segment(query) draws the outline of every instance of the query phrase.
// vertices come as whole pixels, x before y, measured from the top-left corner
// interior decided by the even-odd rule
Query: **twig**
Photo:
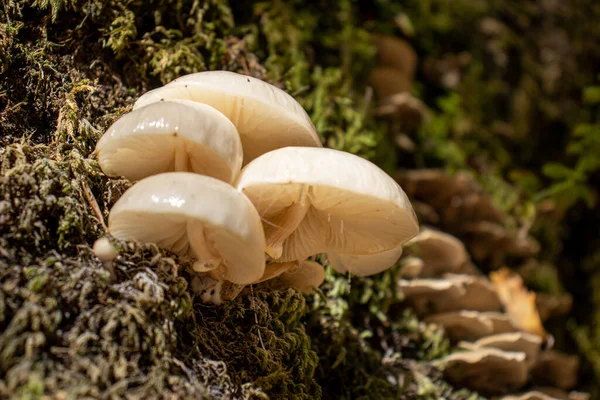
[[[242,66],[244,70],[245,75],[250,75],[249,72],[249,70],[246,61],[245,57],[242,56],[240,59],[241,59]]]
[[[258,321],[257,314],[255,306],[253,289],[253,285],[250,285],[251,295],[252,308],[254,312],[254,315],[255,323],[257,327],[259,340],[264,351],[265,350],[266,352],[266,349],[263,342],[261,334],[260,329],[258,326]]]
[[[96,217],[100,223],[105,232],[107,231],[107,227],[98,204],[93,194],[88,186],[83,179],[81,180],[81,184],[85,197],[93,211]]]

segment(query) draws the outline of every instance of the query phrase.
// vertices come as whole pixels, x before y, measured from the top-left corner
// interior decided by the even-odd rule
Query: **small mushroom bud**
[[[97,239],[93,246],[93,251],[96,256],[102,261],[103,265],[109,272],[111,276],[111,280],[116,278],[115,272],[113,266],[113,261],[117,258],[118,254],[116,247],[110,242],[108,238],[104,237]]]

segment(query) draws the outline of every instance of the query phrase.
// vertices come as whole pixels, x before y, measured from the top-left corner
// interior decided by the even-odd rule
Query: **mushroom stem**
[[[185,146],[185,142],[181,140],[178,140],[175,148],[174,167],[174,171],[186,172],[190,171],[189,164],[189,155],[186,150]]]
[[[213,270],[221,265],[221,258],[213,254],[208,247],[206,238],[204,232],[204,227],[200,225],[192,227],[188,225],[188,236],[193,254],[197,260],[193,263],[193,268],[195,272],[202,273],[208,272]]]
[[[303,185],[298,201],[288,207],[282,212],[277,215],[264,226],[266,242],[265,251],[271,258],[275,260],[281,257],[283,250],[283,243],[297,228],[306,215],[310,207],[308,191],[308,185]]]

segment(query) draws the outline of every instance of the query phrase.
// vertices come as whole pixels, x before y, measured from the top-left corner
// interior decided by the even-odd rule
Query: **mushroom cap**
[[[310,294],[324,282],[325,278],[325,272],[322,265],[313,261],[306,260],[299,263],[297,267],[287,270],[278,276],[277,278],[282,285],[290,287],[304,294]]]
[[[360,255],[346,254],[328,253],[327,256],[331,266],[337,273],[349,273],[359,276],[367,276],[377,274],[394,266],[402,254],[402,246],[400,246],[376,254],[368,255]]]
[[[415,251],[411,251],[424,261],[424,268],[423,275],[428,276],[435,276],[441,273],[455,271],[464,263],[468,260],[468,254],[462,242],[452,235],[429,228],[425,228],[407,244],[414,244]]]
[[[487,393],[502,393],[520,388],[526,384],[528,376],[528,369],[525,360],[525,354],[520,352],[507,352],[490,348],[454,353],[441,360],[445,364],[444,373],[448,380],[456,384]]]
[[[112,208],[109,217],[109,232],[117,238],[145,243],[152,243],[181,255],[186,255],[197,258],[202,254],[209,253],[216,258],[220,258],[223,279],[238,284],[249,284],[260,278],[265,270],[264,235],[260,218],[250,201],[242,194],[226,183],[210,177],[185,172],[171,172],[145,178],[128,189]]]
[[[272,262],[268,262],[265,266],[265,270],[263,274],[255,283],[259,283],[267,281],[273,279],[277,277],[283,273],[298,266],[298,262],[290,262],[282,263]]]
[[[163,100],[172,99],[185,99],[207,104],[217,109],[231,120],[239,132],[243,147],[245,164],[262,154],[275,149],[288,146],[322,147],[322,143],[308,114],[294,98],[284,91],[259,79],[227,71],[208,71],[183,76],[162,87],[148,92],[141,96],[134,105],[134,109]]]
[[[111,126],[97,143],[96,150],[101,168],[108,176],[123,176],[129,180],[135,181],[158,173],[174,171],[193,172],[209,176],[231,183],[237,176],[241,168],[243,155],[241,140],[235,126],[221,113],[208,105],[182,100],[176,100],[149,104],[124,115]]]
[[[93,251],[96,256],[103,262],[110,262],[114,260],[118,256],[118,252],[115,246],[111,243],[107,237],[102,237],[97,239],[93,245]]]
[[[330,253],[361,255],[372,255],[396,248],[419,232],[418,222],[406,194],[394,180],[374,164],[357,156],[345,152],[324,148],[289,147],[266,153],[243,168],[236,187],[253,202],[265,224],[265,232],[270,220],[285,220],[285,213],[304,196],[309,204],[295,229],[285,239],[279,262],[302,260],[319,253]],[[354,270],[358,275],[362,272]]]

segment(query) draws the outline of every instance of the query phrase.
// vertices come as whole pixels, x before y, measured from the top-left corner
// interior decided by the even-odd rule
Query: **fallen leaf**
[[[536,297],[535,293],[531,292],[526,288],[520,275],[507,268],[503,268],[495,272],[490,273],[490,277],[495,287],[507,313],[512,320],[513,324],[523,331],[535,334],[545,339],[547,335],[536,307]]]

